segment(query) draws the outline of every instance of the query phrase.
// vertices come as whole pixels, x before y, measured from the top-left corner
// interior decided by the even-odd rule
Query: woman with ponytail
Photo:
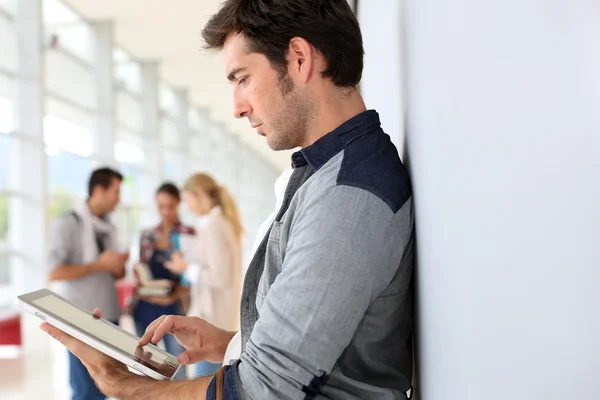
[[[185,271],[185,276],[191,283],[191,300],[188,316],[197,316],[224,330],[235,331],[239,330],[239,314],[242,278],[241,257],[241,246],[243,230],[238,211],[234,201],[226,188],[219,186],[211,176],[199,173],[189,177],[183,188],[183,198],[191,212],[201,217],[196,233],[195,261],[187,262],[180,253],[175,254],[165,266],[177,275]],[[204,361],[197,365],[197,376],[213,375],[220,366]]]

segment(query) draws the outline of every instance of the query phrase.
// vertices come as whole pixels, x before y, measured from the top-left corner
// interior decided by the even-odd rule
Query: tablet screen
[[[177,358],[153,345],[147,345],[142,348],[138,343],[139,339],[109,322],[103,319],[97,319],[90,314],[62,299],[51,294],[32,301],[36,306],[66,323],[91,336],[127,356],[136,362],[144,365],[166,377],[171,378],[176,371],[178,364]]]

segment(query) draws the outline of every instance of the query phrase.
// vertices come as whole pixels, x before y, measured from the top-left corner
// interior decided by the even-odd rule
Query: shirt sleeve
[[[291,226],[281,272],[275,280],[265,298],[257,321],[238,365],[239,393],[242,399],[307,399],[316,397],[344,350],[350,343],[369,306],[389,284],[397,272],[403,255],[412,234],[412,202],[407,202],[396,214],[380,199],[368,191],[353,187],[337,186],[326,191],[313,201],[309,200],[298,211]]]
[[[74,238],[78,237],[77,235],[73,235],[73,230],[76,229],[76,222],[74,217],[64,216],[57,220],[52,224],[48,257],[48,265],[51,271],[52,270],[68,262],[70,253],[70,244]]]

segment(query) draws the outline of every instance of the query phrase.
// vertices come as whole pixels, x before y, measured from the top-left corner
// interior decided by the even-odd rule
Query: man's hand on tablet
[[[44,322],[40,326],[40,328],[69,349],[75,356],[79,358],[88,370],[99,388],[102,392],[109,396],[118,397],[119,393],[116,383],[134,374],[128,371],[127,367],[122,363],[69,335],[49,324]],[[94,312],[95,317],[101,318],[102,312],[97,308]]]
[[[172,334],[180,344],[188,350],[179,355],[178,360],[180,364],[185,365],[194,364],[204,360],[215,363],[221,363],[228,345],[236,332],[230,332],[217,328],[201,318],[169,315],[171,316],[162,316],[149,325],[145,333],[140,340],[140,345],[144,346],[150,343],[157,344],[167,334]]]
[[[129,372],[125,365],[73,337],[46,323],[41,323],[40,328],[69,349],[74,355],[80,359],[87,369],[101,392],[108,396],[124,400],[145,400],[152,398],[164,400],[194,400],[206,397],[206,391],[212,377],[203,377],[185,381],[158,381]],[[94,317],[101,318],[103,313],[97,308],[94,312]],[[142,349],[142,357],[144,356]]]

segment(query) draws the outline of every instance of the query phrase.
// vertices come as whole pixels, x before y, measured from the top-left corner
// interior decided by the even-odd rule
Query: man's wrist
[[[89,272],[92,273],[100,271],[100,265],[96,262],[98,261],[95,261],[88,263],[86,266]]]
[[[112,396],[113,397],[124,400],[129,399],[135,399],[136,392],[139,392],[140,390],[149,389],[149,385],[156,381],[150,378],[132,373],[128,371],[115,371],[112,380],[116,389]]]
[[[116,388],[114,392],[110,394],[114,397],[123,400],[144,400],[152,398],[171,400],[202,399],[206,397],[206,392],[209,384],[212,377],[200,377],[193,380],[175,381],[160,381],[123,371],[119,373],[123,377],[115,379],[113,375],[113,382]]]

